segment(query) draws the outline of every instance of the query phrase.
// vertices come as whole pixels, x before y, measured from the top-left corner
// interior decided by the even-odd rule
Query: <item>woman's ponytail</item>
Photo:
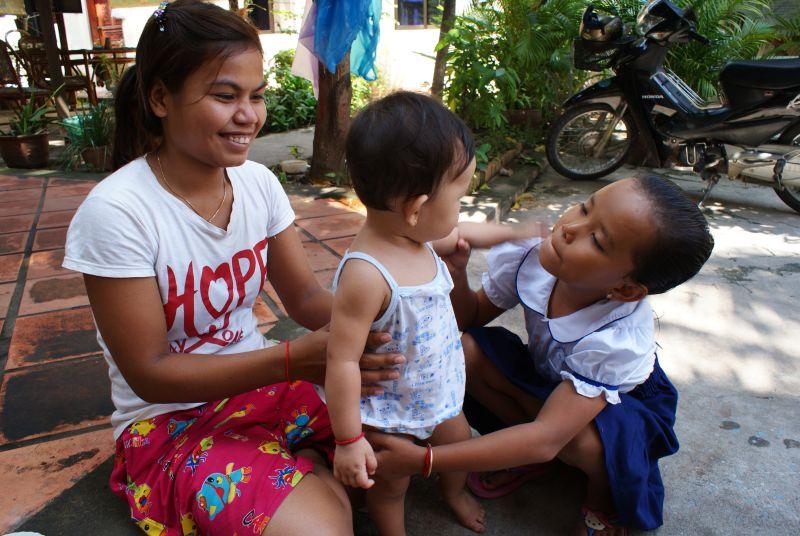
[[[142,113],[140,99],[138,78],[136,64],[125,70],[117,85],[114,102],[115,123],[112,160],[114,170],[118,169],[145,153],[146,135],[142,127],[141,115]]]

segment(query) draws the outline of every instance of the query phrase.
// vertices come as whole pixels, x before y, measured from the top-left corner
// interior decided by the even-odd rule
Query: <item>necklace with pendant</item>
[[[227,195],[227,190],[224,173],[222,178],[223,194],[222,199],[215,211],[207,218],[200,213],[189,200],[175,191],[171,186],[167,178],[162,165],[159,152],[157,152],[156,155],[157,161],[162,179],[170,192],[181,200],[193,210],[196,214],[210,223],[211,223],[218,214],[226,201]]]

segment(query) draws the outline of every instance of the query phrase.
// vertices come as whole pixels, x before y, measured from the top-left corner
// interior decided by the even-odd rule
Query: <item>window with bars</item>
[[[253,25],[261,31],[273,31],[270,0],[251,0],[244,5],[248,5],[248,16]]]
[[[442,0],[397,0],[396,20],[399,27],[420,28],[439,27],[441,23],[441,8]]]

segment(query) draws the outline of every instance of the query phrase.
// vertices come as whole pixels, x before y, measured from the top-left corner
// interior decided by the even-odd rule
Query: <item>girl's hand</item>
[[[465,275],[467,266],[471,252],[471,248],[469,243],[465,239],[461,238],[457,242],[455,250],[451,253],[441,258],[446,264],[451,275],[454,279]]]
[[[324,385],[327,354],[327,343],[330,332],[328,325],[318,330],[304,335],[295,340],[290,342],[290,352],[289,375],[290,379],[299,379],[320,385]],[[382,395],[383,389],[375,383],[382,381],[397,379],[399,374],[395,367],[405,362],[405,358],[401,354],[364,352],[359,364],[362,375],[362,396]],[[373,332],[368,335],[367,344],[368,348],[375,348],[391,340],[391,336],[387,333]]]
[[[367,489],[373,486],[375,481],[368,477],[374,474],[377,467],[375,455],[368,441],[363,437],[356,442],[346,445],[337,445],[335,450],[333,474],[335,478],[347,486]]]
[[[401,437],[392,435],[372,432],[367,432],[367,438],[376,452],[376,456],[381,475],[391,479],[422,473],[427,449]]]
[[[551,234],[552,228],[552,222],[545,220],[529,220],[513,225],[514,232],[513,232],[515,240],[538,237],[545,238]]]

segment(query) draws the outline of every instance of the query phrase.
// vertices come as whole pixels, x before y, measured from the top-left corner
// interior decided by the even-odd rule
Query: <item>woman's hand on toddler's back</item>
[[[349,444],[336,446],[333,471],[334,477],[345,485],[367,489],[374,485],[374,479],[368,478],[376,472],[377,462],[372,448],[366,438],[362,437],[356,441]]]

